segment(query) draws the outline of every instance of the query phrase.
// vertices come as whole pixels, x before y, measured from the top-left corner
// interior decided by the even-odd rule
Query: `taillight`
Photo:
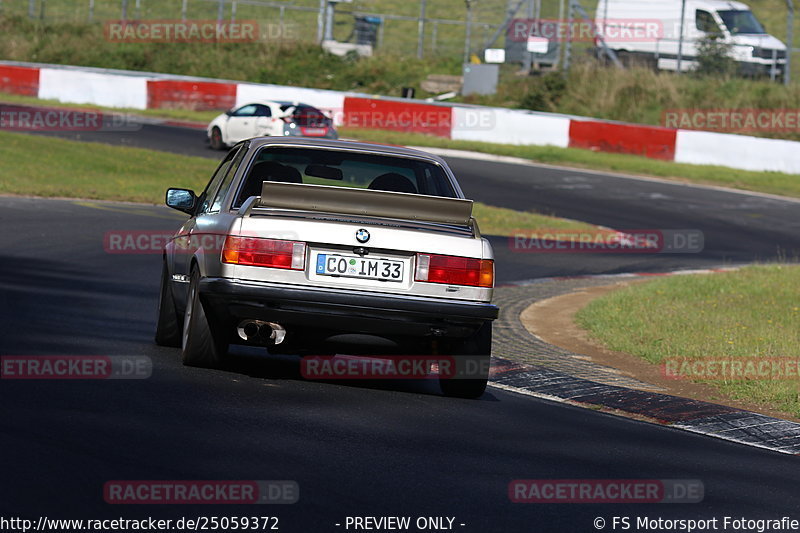
[[[415,281],[492,288],[494,280],[494,268],[493,261],[461,257],[430,254],[417,254]]]
[[[225,241],[222,256],[223,263],[296,270],[303,270],[305,266],[305,254],[306,244],[302,242],[246,237],[228,236]]]

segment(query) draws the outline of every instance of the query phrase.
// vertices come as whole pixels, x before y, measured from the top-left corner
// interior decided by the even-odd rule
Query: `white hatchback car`
[[[338,135],[333,125],[333,121],[317,108],[300,102],[277,101],[262,100],[248,103],[232,109],[214,118],[207,127],[207,138],[212,149],[224,149],[242,140],[262,136],[295,136],[337,139]]]

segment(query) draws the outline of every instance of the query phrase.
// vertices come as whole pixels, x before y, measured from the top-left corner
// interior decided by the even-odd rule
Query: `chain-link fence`
[[[597,0],[451,0],[115,0],[0,0],[0,13],[29,17],[46,23],[63,22],[82,22],[101,23],[111,20],[253,20],[279,28],[278,34],[308,42],[319,42],[326,33],[341,42],[355,42],[357,38],[356,25],[368,20],[374,28],[376,53],[429,57],[467,58],[468,53],[479,53],[489,44],[500,49],[506,45],[503,24],[512,17],[534,19],[558,19],[578,17],[572,6],[581,5],[587,17],[593,18]],[[760,2],[753,5],[772,34],[782,36],[786,31],[787,19],[791,21],[793,0],[771,0],[772,10],[766,10]],[[585,57],[585,47],[576,42],[575,51],[558,43],[555,52],[568,65],[571,59]],[[334,26],[325,33],[325,8],[329,4],[335,7]],[[532,58],[531,54],[521,54],[527,68]],[[800,66],[796,53],[793,62],[795,73]],[[788,4],[790,13],[783,14]]]
[[[25,16],[47,23],[64,22],[87,22],[100,23],[110,20],[255,20],[292,28],[291,34],[304,41],[319,41],[325,19],[324,12],[325,0],[294,0],[290,2],[259,0],[0,0],[0,9],[3,14]],[[335,5],[334,38],[339,41],[352,41],[357,18],[369,17],[377,23],[376,48],[377,53],[387,51],[403,55],[460,57],[465,49],[467,6],[466,0],[355,0],[351,2],[340,0]],[[471,21],[470,50],[477,53],[506,18],[508,5],[517,4],[516,0],[469,0]]]

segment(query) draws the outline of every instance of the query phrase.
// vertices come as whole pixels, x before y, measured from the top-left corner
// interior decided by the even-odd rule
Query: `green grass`
[[[344,58],[325,53],[319,46],[306,40],[247,43],[123,43],[109,42],[104,35],[102,24],[70,22],[42,25],[22,17],[0,16],[0,55],[2,59],[157,72],[254,82],[393,95],[400,96],[400,87],[417,84],[430,73],[459,73],[460,58],[448,57],[419,60],[413,57],[390,53],[386,56],[360,59]]]
[[[531,212],[522,212],[505,208],[496,207],[477,202],[473,206],[473,215],[478,220],[481,233],[487,235],[494,235],[509,236],[516,230],[597,230],[597,227],[590,224]]]
[[[188,121],[206,124],[219,115],[220,111],[198,111],[186,109],[152,109],[112,108],[90,104],[65,103],[49,99],[41,99],[34,97],[0,92],[0,103],[60,108],[94,110],[100,110],[110,113],[133,114],[149,117],[183,121]]]
[[[30,135],[0,132],[0,160],[7,162],[0,166],[0,193],[54,197],[68,197],[155,203],[163,202],[164,191],[168,186],[192,188],[202,190],[217,165],[216,161],[204,158],[183,156],[136,148],[110,146],[94,143],[87,143]]]
[[[374,14],[389,14],[417,18],[420,7],[418,1],[410,2],[399,0],[355,0],[351,5],[343,4],[338,7],[334,36],[339,40],[346,40],[352,31],[353,20],[350,11]],[[417,52],[417,20],[388,20],[384,21],[379,50],[412,55]],[[428,55],[462,55],[464,40],[464,25],[438,24],[436,28],[432,22],[425,30],[425,50]],[[294,0],[290,2],[279,2],[288,6],[284,13],[284,23],[297,25],[296,37],[307,42],[316,40],[319,0]],[[88,0],[46,0],[44,18],[47,22],[82,23],[88,20]],[[506,0],[482,0],[476,3],[473,12],[474,25],[473,34],[476,43],[485,41],[490,33],[482,24],[500,24],[505,16]],[[175,19],[181,17],[181,2],[174,0],[141,0],[141,10],[137,13],[135,3],[130,0],[128,12],[129,18],[154,19]],[[466,10],[463,0],[432,0],[427,2],[427,17],[459,21],[465,20]],[[251,19],[278,24],[280,16],[279,8],[238,3],[235,16],[239,20]],[[191,19],[212,20],[217,18],[218,3],[204,0],[188,0],[187,16]],[[95,0],[94,20],[121,19],[121,0]],[[27,15],[28,1],[2,2],[5,14],[23,16]],[[224,17],[230,19],[232,2],[226,0]],[[294,10],[290,7],[301,7],[309,10]],[[40,16],[41,12],[38,8],[35,15]]]
[[[684,164],[654,160],[635,156],[542,146],[518,146],[466,141],[455,141],[421,134],[348,128],[342,128],[339,133],[345,138],[355,138],[369,142],[469,150],[499,155],[524,158],[537,162],[597,170],[603,170],[638,175],[653,176],[681,181],[722,186],[789,196],[800,197],[800,181],[793,175],[774,172],[755,172],[719,167]],[[205,123],[215,116],[217,112],[167,109],[159,110],[124,110],[62,103],[30,97],[0,93],[0,102],[70,108],[88,108],[119,112],[126,112],[148,116]],[[561,229],[558,225],[551,229]],[[526,225],[520,229],[528,229]]]
[[[347,39],[352,29],[352,17],[347,13],[354,11],[366,13],[399,15],[413,18],[419,15],[420,2],[397,0],[355,0],[352,4],[339,6],[335,33],[336,39]],[[47,0],[42,13],[42,1],[36,1],[35,15],[49,22],[87,22],[89,0]],[[432,22],[425,30],[426,53],[459,54],[463,51],[464,26],[440,23],[436,29],[436,46],[434,46],[434,28]],[[404,21],[386,20],[383,29],[383,44],[386,49],[408,54],[415,54],[417,43],[417,22],[413,20]],[[483,23],[498,24],[502,22],[508,5],[508,0],[482,0],[473,6],[474,34],[476,45],[488,39],[490,30],[483,27]],[[768,31],[779,38],[784,38],[786,31],[786,4],[775,0],[749,0],[749,4]],[[176,1],[152,0],[141,0],[139,12],[135,8],[135,2],[129,1],[128,17],[132,18],[151,19],[180,18],[181,3]],[[286,9],[283,21],[302,27],[301,39],[312,40],[316,37],[316,20],[319,0],[292,0],[291,6],[310,8],[309,12]],[[427,17],[464,22],[466,16],[464,0],[436,0],[427,2]],[[281,13],[278,8],[237,3],[236,15],[238,19],[254,19],[264,21],[277,22]],[[188,17],[195,19],[216,19],[218,3],[200,0],[188,0]],[[95,0],[94,20],[117,19],[121,17],[121,0]],[[9,15],[27,16],[28,1],[2,2],[2,13]],[[542,17],[557,18],[559,3],[553,0],[542,2]],[[582,0],[582,4],[592,17],[597,5],[596,0]],[[795,47],[800,43],[800,15],[795,20]],[[224,16],[229,19],[231,13],[231,2],[226,2]],[[526,17],[524,7],[516,17]]]
[[[460,74],[463,45],[463,27],[440,23],[437,32],[439,45],[433,53],[433,25],[428,23],[425,59],[416,59],[417,21],[387,21],[376,57],[357,60],[326,55],[316,44],[316,11],[285,11],[284,23],[295,25],[291,39],[252,43],[215,44],[211,43],[117,43],[106,41],[101,21],[120,18],[120,3],[116,0],[96,0],[94,24],[87,24],[87,2],[80,0],[47,0],[43,24],[26,18],[27,2],[4,3],[0,21],[0,57],[12,60],[46,62],[159,72],[399,96],[401,86],[417,87],[428,74]],[[586,43],[577,43],[573,56],[574,67],[563,81],[557,76],[518,76],[518,65],[502,65],[497,95],[457,97],[454,101],[573,114],[645,124],[661,124],[664,109],[728,108],[800,109],[800,83],[787,87],[770,82],[736,78],[716,79],[681,76],[638,69],[626,71],[600,67],[589,61]],[[351,7],[356,11],[390,13],[411,17],[418,16],[419,3],[394,0],[357,0]],[[780,37],[785,31],[785,7],[776,8],[763,0],[752,5],[769,30]],[[173,19],[180,16],[179,3],[142,0],[141,19]],[[463,21],[465,8],[461,0],[428,1],[428,16]],[[506,5],[505,0],[478,1],[475,20],[492,24],[500,24]],[[277,8],[239,4],[236,17],[277,24],[279,12]],[[190,0],[188,16],[195,19],[215,19],[217,3],[200,0]],[[338,39],[346,39],[352,28],[352,19],[343,6],[335,28]],[[489,35],[482,25],[476,23],[474,44],[476,51]],[[761,136],[800,139],[800,132],[754,132]],[[543,17],[557,17],[557,2],[550,2],[543,5]],[[318,0],[295,0],[294,6],[318,9]],[[800,54],[795,54],[796,71],[800,80]],[[593,14],[595,1],[585,1],[585,8]],[[129,3],[129,18],[137,16],[133,2]],[[796,37],[800,40],[800,15]],[[419,89],[420,97],[430,96]]]
[[[543,163],[648,176],[653,176],[701,184],[715,185],[796,197],[800,197],[800,180],[794,175],[772,172],[755,172],[715,166],[685,164],[656,160],[630,155],[595,152],[587,150],[546,146],[519,146],[467,141],[455,141],[421,134],[345,128],[339,131],[343,136],[383,143],[469,150],[505,156],[519,157]]]
[[[0,17],[0,57],[8,60],[31,61],[157,72],[397,96],[403,86],[417,87],[419,97],[431,96],[420,89],[420,84],[429,74],[460,74],[463,45],[463,28],[441,23],[437,32],[440,45],[432,54],[432,35],[427,35],[426,58],[416,59],[417,21],[388,21],[384,29],[384,37],[375,57],[358,60],[327,55],[316,44],[316,12],[286,11],[285,23],[297,24],[293,39],[251,43],[111,43],[104,37],[102,21],[120,18],[119,0],[96,0],[95,23],[87,24],[87,2],[80,0],[47,0],[45,20],[53,23],[42,24],[25,17],[27,2],[4,3]],[[705,108],[800,109],[800,82],[787,87],[771,82],[736,78],[714,79],[633,69],[621,72],[613,68],[598,67],[585,53],[587,44],[579,42],[573,54],[573,68],[563,80],[558,76],[518,76],[519,65],[502,65],[498,90],[496,95],[457,97],[456,102],[538,110],[649,124],[661,124],[664,110]],[[357,10],[417,17],[419,3],[394,0],[359,0],[352,7]],[[777,9],[764,1],[752,4],[771,32],[781,36],[785,30],[784,7]],[[166,19],[180,17],[179,3],[142,0],[142,19]],[[428,1],[428,16],[464,20],[463,0]],[[506,0],[481,0],[477,5],[476,20],[492,23],[501,23]],[[252,18],[265,23],[277,23],[278,9],[238,4],[237,18]],[[190,18],[205,19],[216,18],[216,3],[202,0],[190,0]],[[337,38],[346,39],[352,27],[352,18],[343,13],[338,19]],[[757,132],[752,134],[800,140],[800,132]],[[483,28],[477,23],[474,34],[476,51],[486,40]],[[296,0],[292,5],[318,8],[318,0]],[[544,4],[544,16],[556,17],[555,2]],[[800,53],[795,55],[796,79],[800,79]],[[585,6],[591,14],[596,2],[586,1]],[[135,17],[134,2],[130,2],[129,17]],[[796,37],[800,40],[800,15]]]
[[[182,187],[202,191],[218,163],[211,159],[178,155],[149,150],[72,141],[38,136],[0,132],[0,160],[15,162],[0,166],[0,194],[5,194],[117,200],[157,204],[162,203],[167,186]],[[595,227],[585,223],[552,217],[532,212],[523,212],[476,203],[474,212],[484,234],[506,236],[519,229],[590,229]]]
[[[707,275],[675,276],[630,286],[595,300],[577,313],[577,323],[610,349],[632,354],[655,364],[702,359],[708,361],[738,360],[745,362],[757,360],[790,358],[800,361],[800,265],[772,265],[749,267],[731,272]],[[754,401],[800,417],[800,381],[796,378],[792,380],[713,380],[709,382],[734,398]]]

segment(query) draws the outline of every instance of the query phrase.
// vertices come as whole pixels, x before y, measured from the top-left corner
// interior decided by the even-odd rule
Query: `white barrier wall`
[[[721,166],[756,171],[774,171],[800,175],[800,142],[697,131],[678,130],[676,134],[675,161],[684,163]],[[39,70],[38,97],[69,103],[82,103],[136,109],[147,109],[148,103],[147,79],[191,79],[167,74],[141,73],[119,71],[83,70],[79,68],[56,68],[52,65],[20,64],[0,61],[0,64],[10,64]],[[498,108],[459,106],[452,107],[451,138],[455,140],[469,140],[518,145],[550,145],[560,147],[569,147],[570,126],[572,118],[553,114]],[[258,99],[302,101],[331,113],[337,125],[343,124],[344,97],[351,93],[276,85],[227,82],[222,80],[201,79],[237,85],[236,105]],[[409,103],[424,103],[418,100]]]
[[[747,136],[696,131],[678,130],[677,134],[675,158],[676,162],[706,165],[716,165],[754,171],[774,171],[800,175],[800,142]]]
[[[147,109],[147,78],[142,76],[130,76],[90,72],[68,69],[59,69],[41,68],[40,73],[39,98],[46,99],[53,99],[68,103],[85,103],[111,107],[142,109]]]
[[[304,88],[287,86],[252,84],[237,84],[236,106],[242,105],[249,102],[258,100],[297,101],[311,105],[331,114],[337,126],[343,124],[343,109],[345,93],[337,91]]]
[[[466,140],[518,145],[549,145],[567,148],[569,143],[570,118],[531,112],[498,108],[474,107],[453,107],[452,140]]]

